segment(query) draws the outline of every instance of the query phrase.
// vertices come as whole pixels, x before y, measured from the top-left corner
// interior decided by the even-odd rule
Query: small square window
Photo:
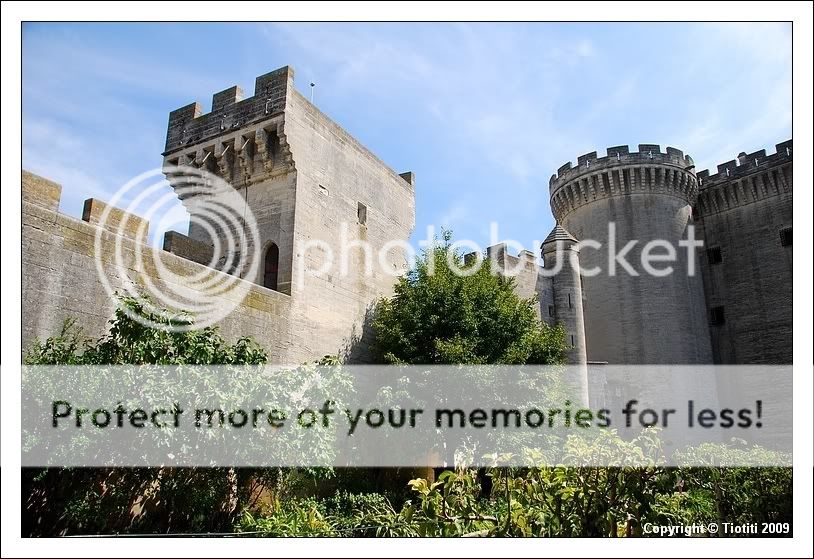
[[[366,225],[367,217],[367,206],[359,201],[357,209],[357,215],[358,223],[362,225]]]
[[[780,236],[781,246],[792,246],[792,228],[785,228],[780,230]]]
[[[707,249],[707,253],[708,263],[711,265],[718,264],[722,262],[722,253],[720,247],[712,247]]]
[[[709,312],[709,321],[710,325],[720,325],[725,322],[724,311],[724,306],[717,306],[711,308]]]

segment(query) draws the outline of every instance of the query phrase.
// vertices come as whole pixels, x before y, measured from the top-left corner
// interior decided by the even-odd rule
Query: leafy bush
[[[481,472],[472,470],[443,472],[435,483],[420,479],[409,482],[419,499],[414,520],[421,535],[450,536],[477,533],[484,535],[569,537],[578,536],[644,536],[644,523],[662,526],[680,526],[718,522],[745,524],[757,522],[791,522],[792,488],[792,468],[667,468],[632,466],[617,468],[577,468],[571,467],[491,468],[484,474],[492,477],[492,493],[487,496],[479,495]],[[623,441],[608,431],[600,437],[604,446],[610,442],[634,457],[633,463],[644,458],[658,438],[648,432],[635,441]],[[774,452],[757,447],[743,448],[736,444],[702,445],[693,452],[709,453]],[[566,441],[566,451],[588,457],[592,451],[591,442],[575,436]]]
[[[708,501],[714,504],[714,517],[707,513],[703,520],[747,524],[755,522],[792,522],[793,469],[788,467],[718,467],[713,465],[723,460],[730,463],[745,463],[749,460],[755,460],[762,454],[762,463],[776,463],[786,461],[782,453],[755,446],[749,446],[744,440],[735,439],[729,444],[704,443],[685,452],[692,454],[696,462],[711,464],[707,467],[685,468],[680,471],[682,482],[693,488]]]
[[[31,535],[52,535],[78,533],[111,533],[123,531],[198,532],[230,528],[241,504],[248,501],[248,492],[256,480],[266,478],[281,480],[295,474],[291,471],[224,468],[51,468],[23,470],[23,481],[27,500],[23,503],[25,532]],[[26,365],[108,365],[127,364],[190,365],[257,365],[266,363],[268,356],[264,349],[247,337],[228,344],[214,327],[180,332],[151,328],[132,318],[131,313],[147,313],[138,300],[123,299],[113,318],[107,336],[95,341],[84,338],[73,321],[66,322],[59,336],[35,343],[24,359]],[[36,368],[28,371],[31,389],[23,397],[35,397],[39,385],[47,376],[37,377]],[[161,393],[162,385],[142,387],[144,394]],[[189,373],[201,375],[201,381],[205,382],[206,371],[191,367]],[[159,315],[146,315],[153,322],[171,323]],[[261,377],[247,380],[255,394]],[[305,367],[290,376],[295,379],[297,374],[313,372],[314,367]],[[338,364],[335,358],[325,357],[321,364]],[[87,382],[106,382],[104,378],[90,376]],[[311,451],[322,452],[323,446],[313,445]],[[33,433],[32,441],[37,442],[37,433]],[[317,477],[325,472],[310,472]]]
[[[401,512],[396,512],[387,498],[378,493],[354,494],[342,491],[330,497],[322,500],[313,498],[299,499],[283,503],[274,511],[264,517],[258,517],[246,511],[234,528],[237,533],[258,536],[286,537],[290,536],[335,537],[402,537],[419,535],[419,529],[412,521],[411,515],[412,509],[408,504]]]
[[[135,365],[145,364],[168,365],[258,365],[267,363],[268,356],[265,350],[249,338],[243,337],[232,344],[226,342],[215,326],[197,330],[179,331],[154,328],[134,319],[133,315],[143,316],[151,323],[171,326],[176,322],[190,323],[182,318],[170,320],[164,316],[147,311],[141,301],[131,298],[123,298],[116,310],[108,334],[100,340],[94,341],[83,337],[81,329],[77,328],[74,320],[67,320],[58,336],[49,338],[45,342],[35,341],[24,357],[24,364],[31,365]]]

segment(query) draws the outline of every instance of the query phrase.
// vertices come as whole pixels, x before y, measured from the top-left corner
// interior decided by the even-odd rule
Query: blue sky
[[[64,184],[61,211],[78,217],[85,197],[107,198],[132,177],[160,166],[168,112],[198,99],[208,112],[212,94],[237,83],[250,95],[256,76],[289,63],[296,69],[296,87],[307,96],[311,80],[317,83],[314,103],[396,170],[416,172],[417,219],[415,240],[423,238],[426,225],[451,228],[456,236],[487,244],[490,221],[497,221],[501,236],[529,244],[545,237],[554,223],[548,204],[548,178],[560,165],[584,153],[614,145],[648,143],[674,146],[693,156],[699,171],[734,158],[738,152],[766,148],[792,137],[792,53],[791,24],[254,24],[23,24],[23,167]]]

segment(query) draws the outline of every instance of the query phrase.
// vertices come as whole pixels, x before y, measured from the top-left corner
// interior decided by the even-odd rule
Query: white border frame
[[[184,539],[21,539],[20,534],[20,397],[21,313],[20,246],[21,218],[19,193],[21,150],[21,21],[47,17],[53,20],[123,20],[128,18],[149,21],[183,20],[209,15],[221,17],[251,15],[271,20],[305,20],[318,13],[321,20],[569,20],[584,13],[596,20],[633,20],[645,16],[651,19],[726,21],[734,16],[750,20],[794,20],[794,143],[799,181],[794,212],[798,239],[812,240],[812,191],[808,175],[812,166],[812,14],[809,2],[742,2],[736,5],[722,2],[671,2],[642,4],[633,2],[558,2],[548,3],[532,2],[470,3],[464,5],[451,2],[396,2],[392,3],[278,2],[271,3],[229,2],[227,10],[215,10],[224,3],[183,3],[16,2],[2,4],[2,182],[0,212],[2,259],[2,313],[0,324],[2,380],[2,556],[76,556],[211,555],[234,556],[236,551],[245,555],[263,556],[269,553],[306,554],[330,553],[338,557],[372,557],[428,554],[454,557],[479,555],[504,556],[508,550],[518,555],[562,555],[578,553],[608,557],[651,557],[655,555],[766,556],[810,557],[812,548],[812,408],[813,379],[812,370],[812,252],[809,245],[797,251],[795,266],[796,289],[794,320],[795,394],[794,403],[794,504],[795,538],[783,540],[719,539],[553,540],[411,540],[409,546],[387,540],[288,540]]]

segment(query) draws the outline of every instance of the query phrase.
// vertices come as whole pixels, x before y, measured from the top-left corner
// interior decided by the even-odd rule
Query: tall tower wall
[[[792,243],[793,146],[790,140],[776,145],[776,153],[767,155],[764,150],[748,154],[742,152],[737,159],[719,165],[715,174],[704,171],[698,173],[700,192],[695,212],[707,253],[701,260],[714,361],[723,364],[784,364],[793,362]]]
[[[663,154],[658,145],[640,144],[638,152],[630,152],[627,146],[609,147],[604,158],[593,152],[579,157],[577,166],[563,165],[550,181],[551,206],[557,222],[581,242],[597,241],[602,248],[583,246],[580,253],[585,298],[584,313],[588,360],[621,364],[687,364],[712,362],[702,283],[696,254],[689,254],[678,242],[686,238],[693,221],[691,207],[697,196],[698,187],[691,158],[669,146]],[[664,240],[675,248],[675,262],[652,264],[657,270],[672,265],[673,273],[659,277],[649,274],[641,264],[642,248],[652,240]],[[638,275],[630,274],[608,251],[618,254],[631,241],[637,241],[623,256]],[[665,248],[655,248],[650,254],[665,254]],[[694,275],[687,274],[691,259]],[[601,271],[594,276],[591,272],[597,268]]]

